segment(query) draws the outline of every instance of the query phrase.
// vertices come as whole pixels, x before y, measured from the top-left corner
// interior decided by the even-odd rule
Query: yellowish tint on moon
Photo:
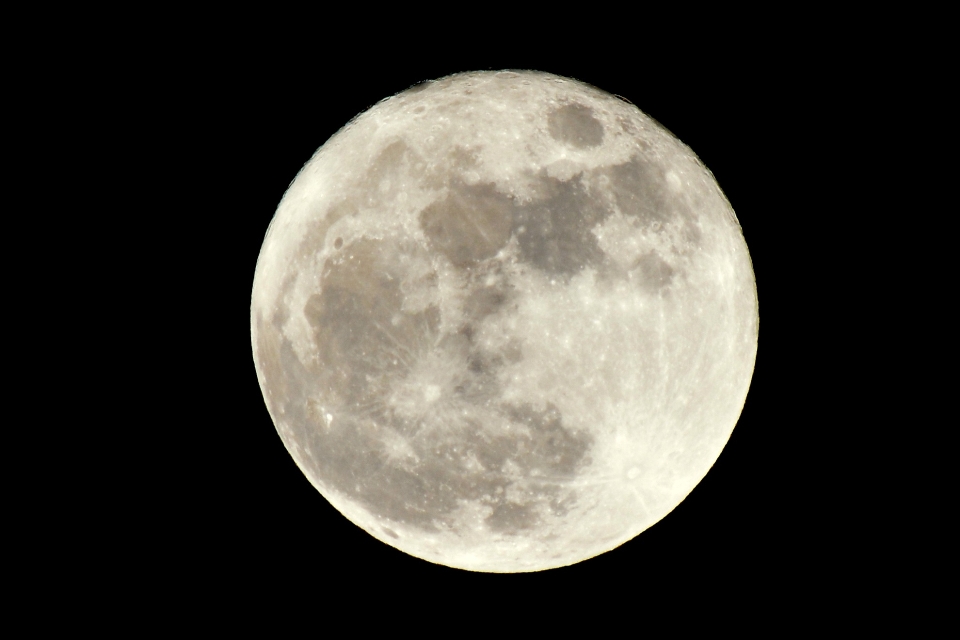
[[[690,150],[635,107],[585,84],[538,72],[477,72],[419,85],[372,107],[329,140],[302,169],[281,201],[260,251],[252,293],[251,328],[256,369],[265,400],[283,442],[310,481],[343,515],[378,539],[416,557],[453,567],[490,572],[534,571],[576,563],[619,546],[661,519],[687,495],[714,464],[737,421],[750,383],[757,348],[758,310],[752,266],[737,219],[713,177]]]

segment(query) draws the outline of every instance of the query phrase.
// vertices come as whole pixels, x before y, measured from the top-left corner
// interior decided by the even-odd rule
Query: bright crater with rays
[[[381,541],[422,559],[464,569],[497,572],[531,571],[571,564],[615,548],[660,520],[692,490],[716,460],[737,422],[750,382],[757,348],[758,310],[752,266],[737,219],[713,178],[688,148],[630,104],[585,84],[537,72],[478,72],[418,85],[371,108],[330,139],[305,166],[284,196],[264,241],[254,279],[251,314],[254,360],[264,399],[284,444],[313,485],[345,516]]]

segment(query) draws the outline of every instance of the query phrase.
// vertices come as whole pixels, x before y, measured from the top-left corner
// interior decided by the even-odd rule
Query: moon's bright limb
[[[375,537],[414,556],[453,567],[494,572],[533,571],[576,563],[616,547],[660,520],[688,494],[714,464],[739,417],[752,375],[757,346],[758,312],[753,270],[737,219],[714,179],[689,149],[632,105],[584,84],[541,72],[482,72],[457,75],[415,87],[376,105],[330,139],[303,168],[283,198],[263,244],[254,280],[250,323],[256,368],[268,409],[288,450],[312,483],[341,513]]]

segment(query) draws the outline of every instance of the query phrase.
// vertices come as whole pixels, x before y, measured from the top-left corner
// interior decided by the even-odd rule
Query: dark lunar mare
[[[593,111],[590,107],[577,103],[570,103],[562,106],[550,112],[548,116],[548,131],[554,139],[579,149],[589,148],[598,146],[602,143],[604,136],[604,129],[602,125],[593,115]]]
[[[566,182],[544,175],[539,178],[540,197],[527,205],[517,208],[513,222],[513,229],[519,241],[522,260],[531,264],[546,273],[566,280],[587,266],[600,267],[605,264],[605,257],[592,231],[593,227],[608,217],[612,212],[597,198],[591,197],[582,181],[582,175],[577,175]]]
[[[665,223],[679,219],[683,222],[685,239],[693,244],[699,242],[701,237],[697,215],[686,201],[671,193],[668,187],[664,169],[660,166],[644,159],[639,154],[634,156],[627,162],[602,169],[602,173],[607,176],[618,207],[623,214],[631,217],[646,229],[657,230]]]

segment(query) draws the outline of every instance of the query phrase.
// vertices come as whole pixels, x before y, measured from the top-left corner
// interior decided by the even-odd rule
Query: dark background
[[[372,65],[328,51],[261,54],[239,50],[201,57],[187,72],[160,73],[167,91],[153,96],[166,116],[153,130],[157,140],[179,163],[167,183],[177,185],[171,225],[194,230],[180,236],[163,285],[165,295],[177,301],[168,313],[179,341],[165,357],[175,361],[160,412],[168,416],[161,443],[170,456],[154,486],[158,510],[146,515],[144,554],[153,555],[161,572],[172,571],[211,588],[256,589],[263,585],[318,580],[347,588],[426,581],[440,591],[480,587],[517,595],[528,589],[595,589],[591,585],[624,584],[623,596],[650,592],[717,592],[745,585],[765,591],[791,587],[813,570],[808,561],[829,531],[816,523],[825,516],[809,480],[819,462],[803,458],[810,425],[791,364],[806,357],[793,338],[808,308],[795,302],[808,288],[792,263],[797,231],[791,224],[806,182],[802,149],[813,141],[814,127],[797,119],[823,92],[805,67],[785,59],[779,75],[772,78],[755,55],[705,56],[694,65],[657,58],[654,65],[635,63],[624,52],[584,57],[566,53],[532,55],[397,55]],[[690,146],[716,177],[741,222],[756,274],[761,318],[756,369],[740,421],[713,469],[683,502],[663,520],[620,548],[570,567],[530,574],[486,575],[437,566],[409,556],[374,539],[336,512],[303,476],[278,437],[261,396],[250,346],[249,313],[253,274],[264,233],[285,190],[305,162],[339,127],[380,100],[425,80],[476,69],[536,69],[581,80],[628,99]]]
[[[940,71],[950,39],[936,36],[936,12],[879,12],[784,6],[777,11],[682,7],[673,18],[656,18],[648,6],[552,6],[526,21],[507,8],[417,9],[353,5],[341,16],[262,6],[210,11],[154,7],[119,14],[82,7],[11,24],[19,39],[7,62],[10,192],[26,202],[9,207],[8,254],[28,254],[8,269],[10,344],[47,350],[11,367],[9,434],[25,433],[7,452],[13,501],[11,561],[27,568],[9,581],[20,594],[44,608],[30,623],[58,616],[49,596],[62,592],[102,623],[119,604],[159,603],[138,621],[180,620],[185,600],[209,614],[213,600],[231,602],[230,620],[245,620],[239,598],[316,596],[309,613],[337,614],[341,602],[405,603],[403,622],[422,626],[442,604],[468,622],[518,611],[538,622],[581,617],[625,619],[628,632],[645,631],[666,600],[689,609],[670,628],[684,632],[705,602],[727,606],[705,619],[727,631],[779,609],[776,629],[806,620],[833,624],[830,613],[884,624],[905,593],[942,580],[902,579],[898,571],[948,571],[950,554],[930,542],[949,533],[950,496],[936,496],[952,466],[936,459],[951,423],[926,405],[946,394],[928,380],[934,366],[899,361],[929,357],[949,371],[949,335],[934,324],[948,321],[949,286],[928,295],[918,283],[938,273],[930,258],[950,255],[949,206],[924,201],[951,192],[951,163],[933,160],[950,149],[948,74]],[[487,576],[431,565],[376,541],[335,512],[304,478],[284,448],[263,405],[248,334],[251,284],[263,235],[286,188],[312,153],[349,120],[380,100],[424,80],[476,69],[535,69],[578,79],[627,98],[689,145],[713,172],[741,222],[757,277],[761,325],[755,374],[740,421],[713,470],[673,512],[621,548],[571,567],[533,574]],[[20,218],[39,227],[20,233]]]

